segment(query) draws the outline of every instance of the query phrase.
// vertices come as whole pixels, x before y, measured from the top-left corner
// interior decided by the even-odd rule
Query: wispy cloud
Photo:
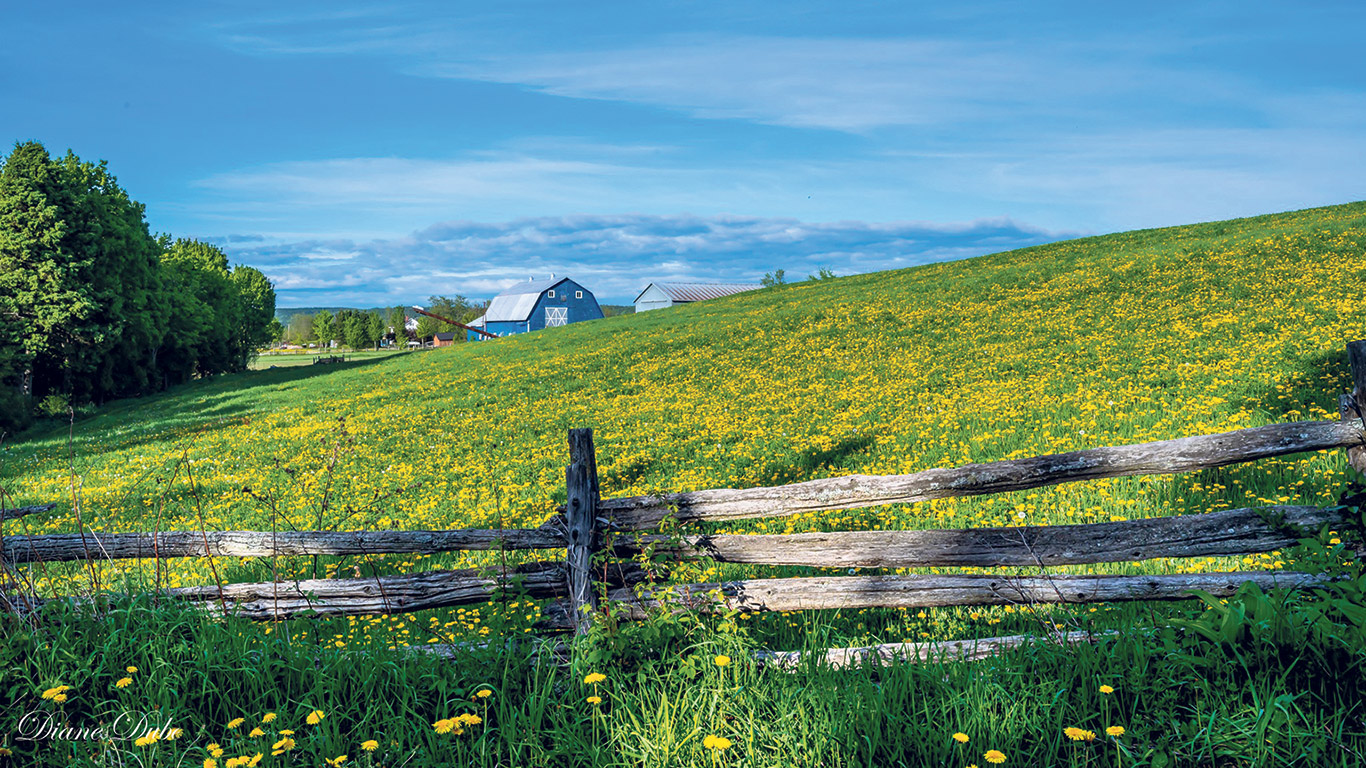
[[[341,55],[381,57],[400,70],[422,76],[506,84],[566,98],[615,101],[659,107],[702,119],[750,121],[772,125],[862,133],[889,127],[923,129],[996,125],[1009,131],[1032,130],[1035,122],[1117,124],[1139,118],[1147,125],[1174,109],[1198,105],[1210,115],[1243,116],[1276,90],[1185,55],[1192,49],[1229,37],[1184,29],[1067,29],[1057,24],[1029,33],[1039,20],[1029,13],[1010,22],[1004,10],[994,19],[980,12],[946,25],[931,23],[934,13],[888,14],[885,32],[849,35],[805,25],[801,32],[756,34],[720,29],[671,31],[655,28],[636,33],[546,37],[544,29],[510,29],[497,14],[464,14],[443,18],[408,18],[403,11],[373,11],[368,15],[340,19],[329,13],[264,18],[221,27],[217,40],[241,52],[273,56]]]
[[[765,273],[780,268],[799,279],[824,267],[846,275],[973,256],[1055,240],[1068,235],[1044,231],[1005,219],[943,224],[924,222],[842,222],[812,223],[780,218],[616,215],[535,218],[496,223],[460,221],[437,224],[403,238],[366,241],[323,240],[259,244],[223,242],[235,259],[261,267],[276,283],[282,306],[322,303],[362,305],[404,304],[438,293],[485,297],[530,276],[570,275],[592,289],[601,301],[627,303],[650,281],[755,281]]]

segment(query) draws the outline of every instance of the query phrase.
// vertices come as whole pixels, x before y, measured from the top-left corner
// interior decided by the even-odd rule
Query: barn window
[[[555,293],[554,289],[552,289],[548,291],[548,297],[551,298],[555,298]]]
[[[583,297],[583,292],[580,290],[576,290],[575,293],[575,298],[578,299],[582,299]]]

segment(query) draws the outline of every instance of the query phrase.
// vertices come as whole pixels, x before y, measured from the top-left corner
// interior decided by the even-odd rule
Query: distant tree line
[[[334,344],[358,350],[378,347],[385,343],[404,344],[410,339],[429,343],[437,332],[457,331],[455,341],[464,341],[464,332],[452,325],[423,315],[417,315],[415,330],[409,333],[406,328],[409,312],[407,307],[397,306],[391,308],[374,310],[340,309],[336,311],[321,309],[311,314],[295,313],[289,317],[289,322],[283,333],[283,340],[289,344],[329,346]],[[483,308],[463,296],[433,296],[428,299],[428,311],[462,323],[468,323],[482,314]]]
[[[49,410],[153,392],[196,378],[245,369],[257,350],[281,330],[274,318],[275,294],[271,282],[258,270],[243,266],[230,267],[226,253],[209,243],[149,233],[144,206],[129,197],[103,163],[89,163],[70,153],[54,159],[39,142],[23,142],[0,160],[0,431],[23,427],[40,404]]]

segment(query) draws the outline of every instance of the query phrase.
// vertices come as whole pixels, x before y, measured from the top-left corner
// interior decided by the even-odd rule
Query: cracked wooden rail
[[[1017,577],[988,574],[946,574],[815,577],[742,580],[712,583],[674,585],[636,593],[620,588],[608,594],[627,620],[642,620],[653,610],[673,610],[769,612],[878,608],[905,609],[965,606],[1183,600],[1192,598],[1196,589],[1220,597],[1232,596],[1242,584],[1252,582],[1263,588],[1303,589],[1323,583],[1322,577],[1287,571],[1259,571],[1150,575],[1056,575]]]
[[[520,550],[565,548],[564,536],[551,530],[504,530],[457,529],[440,531],[290,531],[286,532],[234,531],[169,531],[158,533],[100,533],[4,536],[0,555],[8,563],[53,562],[92,559],[156,558],[217,556],[234,557],[257,557],[307,555],[349,555],[415,553],[427,554],[463,550]]]
[[[653,528],[667,518],[683,521],[716,521],[785,516],[806,513],[1023,490],[1070,482],[1146,474],[1171,474],[1219,467],[1297,453],[1364,446],[1366,439],[1360,420],[1275,424],[1217,434],[1195,436],[1131,445],[1095,448],[1064,453],[956,467],[929,469],[909,474],[883,476],[851,475],[780,486],[743,489],[718,489],[600,500],[597,512],[619,530],[643,530]]]
[[[4,509],[0,509],[0,522],[5,522],[17,519],[32,514],[47,512],[55,509],[57,505],[54,503],[27,506],[21,507]]]
[[[647,552],[680,558],[712,558],[719,562],[845,568],[1044,566],[1135,561],[1150,559],[1225,556],[1272,551],[1294,545],[1303,536],[1315,536],[1322,526],[1345,522],[1341,510],[1302,506],[1274,506],[1260,509],[1245,508],[1208,513],[1093,524],[990,528],[856,531],[771,535],[714,534],[673,537],[654,535],[618,535],[613,545],[616,555],[627,557]],[[1282,522],[1278,527],[1267,523],[1268,518]]]
[[[152,597],[195,603],[205,612],[230,615],[257,620],[280,620],[312,615],[328,616],[389,614],[484,603],[505,591],[540,598],[560,597],[566,594],[564,566],[559,563],[532,563],[508,570],[506,576],[493,569],[442,570],[365,578],[332,579],[230,584],[172,588],[148,592]],[[32,600],[21,597],[16,600],[17,607],[30,610],[53,600],[88,602],[90,598],[55,598]]]

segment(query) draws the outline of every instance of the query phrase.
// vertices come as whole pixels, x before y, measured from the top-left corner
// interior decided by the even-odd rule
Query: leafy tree
[[[95,311],[94,300],[84,278],[92,263],[75,249],[66,236],[68,227],[64,219],[75,203],[62,171],[40,143],[18,143],[0,168],[0,367],[0,377],[7,388],[26,398],[67,383],[61,364],[63,353],[79,347],[80,343],[95,334],[89,320]]]
[[[271,339],[275,292],[265,276],[248,266],[229,271],[225,254],[209,244],[150,235],[143,206],[130,198],[104,164],[85,162],[70,152],[57,161],[38,142],[25,142],[0,159],[0,394],[0,430],[20,425],[33,402],[55,395],[72,405],[149,392],[192,377],[243,369],[257,348]]]
[[[273,286],[263,273],[251,267],[239,265],[230,272],[229,281],[234,294],[235,311],[231,318],[235,322],[231,327],[231,342],[236,370],[245,370],[259,349],[271,341],[271,326],[275,313],[275,295]]]
[[[207,376],[245,368],[247,360],[240,347],[240,329],[244,322],[238,290],[231,277],[226,254],[213,245],[195,240],[182,238],[171,243],[162,260],[168,276],[177,283],[182,317],[172,320],[171,350],[177,361],[176,371],[182,381],[194,376]]]
[[[337,313],[337,321],[342,339],[344,344],[354,350],[364,349],[369,346],[369,339],[370,323],[367,313],[349,309],[344,309]]]
[[[313,317],[312,329],[313,333],[313,339],[321,346],[327,346],[334,337],[334,319],[332,313],[325,309],[321,309]]]
[[[435,334],[446,327],[446,324],[424,315],[418,317],[414,336],[420,341],[425,342],[430,341]]]
[[[406,326],[408,313],[405,307],[397,306],[390,309],[387,314],[386,320],[386,324],[389,330],[387,332],[392,333],[395,343],[400,345],[407,340]]]
[[[786,284],[785,275],[785,270],[779,268],[773,272],[765,274],[761,280],[761,284],[766,287],[774,287]]]
[[[816,274],[809,275],[808,279],[811,281],[822,281],[832,279],[837,276],[831,269],[821,267]]]
[[[371,346],[378,350],[381,341],[385,336],[388,329],[383,316],[378,312],[371,312],[367,314],[369,324],[367,336],[367,346]]]
[[[313,337],[313,328],[314,320],[313,316],[301,313],[296,313],[290,316],[288,325],[285,331],[285,340],[292,344],[307,344]]]
[[[428,311],[448,319],[467,324],[480,314],[480,310],[466,297],[458,295],[454,297],[432,296],[428,298]],[[437,333],[458,330],[457,326],[425,316],[419,316],[417,334],[420,339],[427,340]],[[464,333],[457,333],[455,337],[456,342],[465,341]]]

